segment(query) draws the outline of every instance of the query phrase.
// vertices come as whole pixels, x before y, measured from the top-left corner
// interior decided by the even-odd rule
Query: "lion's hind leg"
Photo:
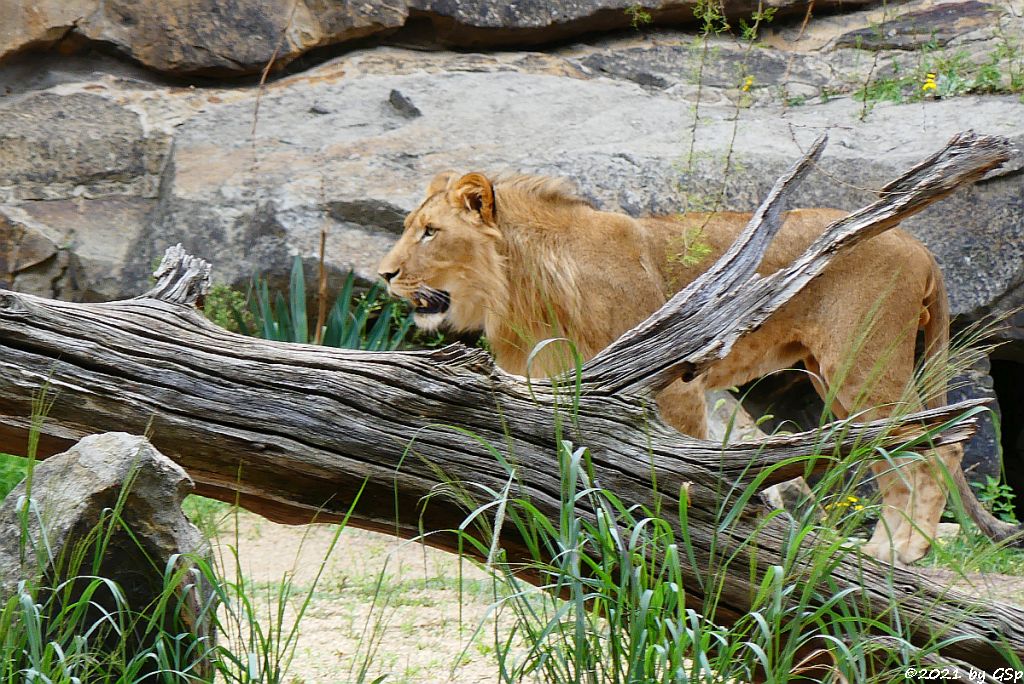
[[[899,512],[898,519],[883,515],[870,541],[862,548],[864,552],[883,560],[895,559],[906,564],[914,563],[926,554],[936,534],[947,499],[950,479],[953,469],[960,468],[962,450],[959,445],[948,445],[918,455],[877,462],[873,465],[879,487],[883,494],[883,508]]]
[[[957,447],[941,447],[933,452],[887,458],[878,457],[871,465],[882,499],[882,510],[871,539],[861,548],[862,552],[886,562],[912,563],[925,555],[935,535],[947,497],[946,476],[938,465],[940,460],[945,469],[959,468],[961,450]],[[891,350],[885,369],[872,373],[870,366],[853,364],[844,368],[829,363],[821,364],[813,357],[805,360],[805,365],[816,378],[812,384],[825,401],[831,400],[831,410],[840,420],[854,415],[859,422],[885,419],[895,414],[920,410],[921,404],[909,384],[912,378],[913,348],[907,344],[905,349]]]

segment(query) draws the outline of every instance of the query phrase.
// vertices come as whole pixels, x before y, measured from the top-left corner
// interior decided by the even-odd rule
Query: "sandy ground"
[[[494,634],[507,635],[512,616],[493,609],[496,591],[501,591],[483,570],[448,553],[378,534],[352,529],[343,530],[331,552],[336,527],[323,525],[296,527],[275,524],[245,512],[232,517],[222,523],[216,544],[223,568],[229,568],[225,577],[232,578],[235,547],[241,571],[262,604],[265,625],[273,621],[275,597],[283,578],[290,578],[294,591],[283,622],[287,631],[294,622],[296,610],[324,565],[299,631],[293,660],[284,681],[291,684],[371,683],[385,674],[384,684],[498,683]],[[975,595],[1024,605],[1024,578],[994,574],[962,575],[943,568],[917,569],[936,583]],[[371,663],[361,680],[359,673],[363,663]]]
[[[384,674],[386,683],[430,684],[435,682],[490,683],[498,681],[495,647],[495,585],[483,570],[450,554],[388,536],[352,529],[344,530],[329,553],[336,527],[323,525],[296,527],[275,524],[244,512],[238,516],[237,535],[233,518],[226,522],[217,542],[222,567],[235,567],[231,549],[237,546],[239,563],[246,580],[257,588],[256,594],[272,607],[283,577],[291,578],[295,596],[286,612],[285,625],[292,625],[296,611],[323,564],[323,570],[306,613],[302,618],[293,662],[284,681],[294,684],[320,684],[357,682],[362,663],[371,662],[364,681],[369,683]],[[498,619],[499,633],[506,633],[508,619]]]

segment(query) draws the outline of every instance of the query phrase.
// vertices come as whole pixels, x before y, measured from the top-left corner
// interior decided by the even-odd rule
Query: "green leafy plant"
[[[247,306],[245,294],[222,283],[211,285],[210,290],[204,298],[203,310],[208,319],[219,326],[233,332],[241,332],[239,325],[239,319],[249,328],[254,326],[252,315]]]
[[[634,4],[625,8],[625,14],[629,17],[631,26],[635,29],[638,29],[642,26],[647,25],[653,22],[653,18],[650,12],[639,4]]]
[[[685,267],[691,267],[696,266],[705,261],[712,251],[712,247],[708,242],[702,227],[685,228],[676,236],[670,239],[667,249],[668,254],[667,259],[670,263],[678,264]]]
[[[995,516],[1004,521],[1015,524],[1019,523],[1015,514],[1016,507],[1015,502],[1016,495],[1012,487],[997,477],[987,475],[984,483],[971,483],[977,490],[977,497]]]
[[[247,335],[283,342],[310,343],[317,339],[315,324],[311,325],[307,315],[306,283],[301,258],[296,255],[291,272],[288,291],[273,293],[266,279],[254,279],[247,296],[224,287],[216,288],[208,295],[205,310],[207,317],[222,327]],[[375,351],[396,349],[404,344],[410,335],[413,319],[402,302],[389,300],[381,284],[375,283],[365,293],[357,294],[355,274],[350,272],[326,318],[320,338],[322,345]]]
[[[758,6],[760,7],[752,13],[750,22],[742,18],[738,19],[741,30],[741,38],[743,41],[752,42],[758,39],[758,29],[760,24],[772,23],[778,8]]]
[[[387,294],[379,283],[375,283],[365,294],[357,298],[352,295],[356,276],[350,273],[334,306],[329,313],[323,339],[323,345],[372,350],[391,350],[401,346],[409,334],[413,321],[411,313],[407,313],[402,303],[387,298]]]
[[[962,525],[958,534],[953,537],[936,540],[929,552],[918,564],[923,567],[939,567],[948,569],[961,576],[965,576],[969,573],[995,573],[1020,576],[1024,574],[1024,550],[996,544],[969,525]],[[1018,600],[1024,600],[1024,590],[1018,595]]]
[[[186,497],[182,505],[182,510],[189,519],[208,540],[218,537],[226,528],[233,509],[232,505],[221,501],[193,494]]]
[[[27,469],[27,464],[25,459],[14,455],[0,453],[0,499],[4,498],[12,489],[24,479]]]
[[[866,104],[882,101],[901,103],[921,101],[927,98],[945,98],[969,94],[1024,93],[1024,83],[1018,49],[1006,39],[983,61],[974,61],[966,51],[943,52],[933,45],[927,45],[921,48],[917,65],[909,68],[903,68],[894,63],[888,73],[869,79],[853,96]]]

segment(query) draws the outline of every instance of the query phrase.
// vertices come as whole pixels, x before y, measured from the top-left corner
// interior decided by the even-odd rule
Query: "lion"
[[[750,220],[750,213],[722,212],[641,218],[600,210],[576,194],[566,180],[524,175],[489,177],[482,173],[444,172],[433,179],[421,204],[406,217],[402,236],[378,267],[391,293],[414,303],[414,321],[419,328],[484,332],[498,366],[512,374],[553,374],[565,369],[565,360],[553,352],[530,355],[537,341],[567,336],[586,360],[655,311],[720,257]],[[921,328],[929,355],[945,355],[948,344],[949,309],[942,274],[928,249],[904,230],[891,229],[836,257],[826,270],[755,331],[740,339],[727,356],[691,382],[675,381],[656,397],[663,419],[684,433],[703,440],[707,434],[705,391],[736,386],[803,361],[817,391],[839,418],[877,419],[925,405],[913,391],[916,333]],[[932,460],[906,459],[897,470],[884,461],[872,464],[883,499],[881,520],[862,551],[883,561],[910,564],[927,553],[947,499],[943,476]],[[777,271],[799,256],[830,223],[847,215],[840,210],[818,208],[789,210],[758,271],[763,275]],[[961,447],[949,444],[933,452],[958,483],[963,499],[974,499],[960,469]],[[944,405],[944,391],[926,403]]]

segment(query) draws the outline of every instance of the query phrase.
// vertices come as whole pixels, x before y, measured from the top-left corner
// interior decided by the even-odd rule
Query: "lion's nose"
[[[390,272],[379,272],[380,277],[381,277],[388,283],[390,283],[392,279],[398,275],[400,271],[396,271]]]

